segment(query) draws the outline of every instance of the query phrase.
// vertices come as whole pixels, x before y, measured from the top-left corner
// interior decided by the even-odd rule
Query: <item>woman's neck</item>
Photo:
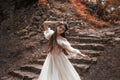
[[[57,38],[63,39],[65,38],[60,35],[58,35]]]
[[[58,34],[57,34],[58,37],[62,35]]]

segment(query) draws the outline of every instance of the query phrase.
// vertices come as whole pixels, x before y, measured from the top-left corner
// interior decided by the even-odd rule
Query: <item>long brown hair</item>
[[[54,34],[50,37],[48,45],[48,51],[51,52],[53,50],[54,46],[60,47],[57,42],[57,29],[56,27]],[[65,31],[61,34],[60,35],[65,38],[65,33],[68,29],[68,27],[67,23],[65,23],[61,25],[64,25],[65,29]]]

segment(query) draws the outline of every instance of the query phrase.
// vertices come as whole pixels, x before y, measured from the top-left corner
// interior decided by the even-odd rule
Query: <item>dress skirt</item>
[[[80,77],[70,61],[69,60],[67,56],[62,52],[59,54],[52,54],[50,53],[48,54],[44,63],[40,74],[38,80],[81,80]]]

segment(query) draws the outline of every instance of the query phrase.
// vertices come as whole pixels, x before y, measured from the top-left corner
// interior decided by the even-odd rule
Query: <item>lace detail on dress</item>
[[[48,28],[48,29],[44,31],[44,36],[48,41],[53,34],[55,32],[50,28]]]

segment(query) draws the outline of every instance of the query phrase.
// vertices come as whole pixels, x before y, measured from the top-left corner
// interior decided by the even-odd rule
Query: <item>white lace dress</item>
[[[54,50],[48,54],[44,63],[40,74],[38,80],[81,80],[80,77],[75,69],[69,60],[64,53],[63,50],[57,47],[54,47]],[[71,46],[69,42],[67,41],[68,40],[62,37],[57,37],[57,41],[60,46],[65,49],[67,53],[71,55],[71,54],[73,55],[75,54],[79,54],[83,55],[79,50],[72,47]],[[49,28],[45,31],[44,30],[44,34],[45,38],[49,40],[51,36],[54,32],[54,31]]]

